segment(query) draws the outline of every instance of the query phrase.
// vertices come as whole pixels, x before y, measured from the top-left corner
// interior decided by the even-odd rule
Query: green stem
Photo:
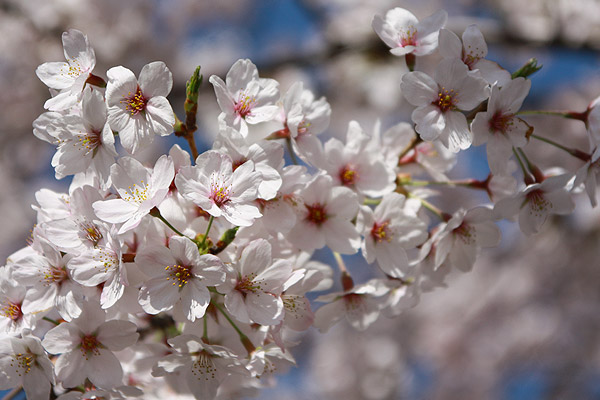
[[[213,302],[212,304],[216,307],[231,325],[238,334],[240,339],[240,340],[250,355],[256,348],[251,342],[248,337],[244,334],[227,313],[219,303]]]
[[[206,343],[208,343],[208,324],[207,322],[208,316],[205,314],[203,318],[203,331],[202,340]]]
[[[556,147],[566,152],[575,157],[587,162],[591,157],[589,154],[584,152],[577,149],[569,148],[562,145],[550,139],[542,137],[538,135],[532,134],[531,137]]]
[[[205,234],[200,245],[201,248],[204,248],[207,238],[213,222],[214,220],[214,216],[211,215],[209,219],[208,226]]]
[[[345,272],[347,273],[347,269],[344,262],[342,257],[340,253],[333,251],[332,250],[333,255],[340,270],[340,271]]]
[[[539,110],[520,110],[522,111],[518,111],[515,115],[545,115],[556,116],[573,119],[580,119],[574,117],[574,113],[570,112],[559,111]]]
[[[524,176],[524,179],[527,184],[532,183],[533,179],[530,174],[528,170],[525,167],[518,153],[514,147],[513,148],[513,153],[515,156],[521,169]]]
[[[472,180],[466,180],[464,181],[411,181],[403,182],[403,186],[434,186],[438,185],[445,186],[454,186],[471,187],[475,188]]]
[[[292,142],[290,137],[286,138],[286,143],[290,157],[293,163],[293,164],[298,165],[300,165],[299,164],[298,160],[293,150]]]
[[[439,217],[442,221],[446,220],[446,219],[443,212],[438,208],[426,200],[414,195],[410,193],[407,196],[413,198],[418,199],[425,208]]]
[[[53,324],[58,326],[60,324],[59,322],[55,320],[44,316],[42,319],[49,322],[53,323]]]
[[[154,207],[150,212],[150,216],[151,215],[159,219],[173,231],[180,236],[184,236],[185,238],[185,235],[179,231],[172,225],[163,217],[158,209],[159,208]]]
[[[363,200],[363,204],[366,205],[378,205],[381,203],[382,199],[374,199],[366,198]]]

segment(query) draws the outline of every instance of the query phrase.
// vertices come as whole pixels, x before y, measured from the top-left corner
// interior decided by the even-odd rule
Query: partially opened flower
[[[412,53],[417,56],[423,56],[431,53],[438,47],[438,38],[439,30],[445,25],[447,18],[447,13],[441,10],[419,22],[418,20],[412,13],[405,9],[398,7],[388,11],[384,17],[377,15],[373,18],[372,26],[375,31],[384,42],[391,48],[390,52],[395,55],[400,56]]]

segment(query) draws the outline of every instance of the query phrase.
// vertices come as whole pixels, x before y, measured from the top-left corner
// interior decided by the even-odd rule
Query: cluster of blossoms
[[[52,92],[44,113],[33,123],[35,136],[58,147],[52,163],[58,179],[73,175],[68,194],[42,189],[36,195],[37,222],[28,246],[11,255],[0,271],[0,390],[22,386],[30,399],[90,399],[155,398],[191,395],[198,399],[233,398],[252,394],[273,381],[273,372],[295,363],[290,350],[297,342],[298,334],[313,326],[324,332],[343,318],[362,331],[382,315],[395,316],[418,302],[421,293],[443,286],[450,270],[470,271],[481,247],[495,247],[500,241],[499,219],[517,217],[524,234],[537,233],[550,214],[567,214],[573,210],[572,193],[585,187],[593,204],[600,161],[600,109],[595,102],[583,113],[567,112],[563,116],[585,121],[592,149],[591,153],[565,147],[535,134],[519,110],[532,85],[527,77],[537,69],[533,62],[512,74],[486,58],[488,48],[478,27],[469,26],[460,38],[444,28],[446,13],[441,11],[420,22],[407,10],[396,8],[373,20],[373,28],[396,56],[404,56],[410,71],[403,76],[401,88],[406,100],[415,107],[411,124],[403,121],[381,133],[378,125],[371,134],[355,121],[349,122],[345,140],[332,138],[323,143],[317,136],[328,129],[331,107],[298,82],[282,93],[277,80],[262,78],[250,60],[237,60],[224,79],[210,76],[221,112],[217,137],[211,149],[198,155],[193,138],[200,81],[198,69],[188,83],[185,122],[177,119],[167,99],[172,87],[172,74],[162,61],[145,65],[138,76],[121,65],[106,71],[107,81],[93,73],[96,58],[86,36],[75,29],[62,34],[66,62],[44,63],[36,73]],[[551,143],[584,162],[577,172],[544,173],[531,162],[523,150],[533,138]],[[438,193],[423,186],[459,186],[488,192],[491,203],[445,213],[427,201]],[[458,152],[486,143],[490,174],[486,180],[449,180],[446,175],[455,165]],[[152,165],[143,165],[137,157],[158,136],[173,134],[187,139],[193,157],[176,144]],[[355,284],[341,257],[361,253],[373,279]],[[418,58],[438,50],[442,57],[433,76],[414,70]],[[338,270],[312,259],[313,252],[326,246],[334,253]],[[307,293],[331,290],[338,275],[342,288],[317,297],[318,308],[308,300]],[[117,154],[115,137],[127,155]],[[286,150],[294,164],[285,165]],[[512,156],[521,168],[516,173]]]

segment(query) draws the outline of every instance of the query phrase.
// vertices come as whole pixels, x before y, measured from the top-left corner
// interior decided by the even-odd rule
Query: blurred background
[[[55,149],[33,137],[31,124],[43,111],[43,104],[50,94],[35,75],[35,68],[45,61],[63,61],[61,33],[71,27],[86,33],[98,57],[95,74],[105,77],[106,69],[120,64],[138,73],[145,63],[162,59],[172,70],[175,82],[170,101],[181,118],[185,80],[199,64],[206,80],[212,73],[223,77],[236,59],[249,57],[256,63],[262,76],[278,79],[283,91],[300,79],[319,96],[326,96],[333,108],[332,123],[326,135],[344,137],[348,121],[355,119],[369,132],[379,118],[383,130],[400,121],[409,121],[412,108],[403,100],[399,84],[405,69],[404,59],[393,57],[371,29],[373,15],[401,5],[421,19],[442,8],[449,12],[448,27],[460,36],[468,24],[476,23],[483,32],[490,49],[488,57],[513,72],[533,56],[545,67],[532,77],[532,91],[523,108],[584,111],[590,101],[600,95],[600,0],[404,0],[126,0],[0,0],[0,223],[0,260],[24,245],[35,220],[34,193],[43,187],[66,192],[69,181],[56,181],[50,163]],[[365,332],[356,332],[343,322],[324,335],[311,330],[293,351],[299,366],[279,378],[278,386],[261,393],[261,399],[516,399],[600,399],[600,214],[591,208],[588,199],[579,194],[575,215],[547,222],[541,234],[527,239],[514,223],[501,223],[504,235],[500,248],[482,252],[472,273],[449,277],[449,287],[425,294],[417,307],[394,319],[382,318]],[[531,116],[537,133],[589,152],[583,123]],[[214,138],[218,108],[211,85],[206,82],[201,89],[198,138],[206,149]],[[452,177],[483,179],[488,173],[484,148],[473,148],[461,155]],[[582,163],[540,142],[525,149],[540,167],[560,165],[573,171]],[[446,212],[486,201],[461,188],[453,190],[451,204],[433,200]],[[177,142],[185,148],[185,141],[172,137],[158,140],[146,156],[151,160]],[[418,60],[417,70],[432,71],[437,61],[437,54]],[[356,257],[347,259],[352,274],[360,275],[367,267]]]

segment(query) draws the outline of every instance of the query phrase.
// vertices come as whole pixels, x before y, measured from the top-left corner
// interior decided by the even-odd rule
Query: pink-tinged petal
[[[544,195],[546,199],[550,202],[552,206],[550,210],[553,214],[567,215],[573,212],[575,208],[575,204],[571,196],[571,193],[565,190],[558,190],[551,192]]]
[[[114,107],[124,111],[124,106],[120,103],[123,99],[123,97],[128,97],[136,93],[138,85],[137,80],[133,72],[130,70],[121,66],[111,68],[107,72],[108,81],[105,95],[108,107],[109,107],[109,118],[110,120],[111,108]]]
[[[251,161],[247,161],[236,169],[233,173],[231,187],[232,194],[236,199],[238,201],[245,202],[256,200],[258,187],[261,181],[261,174],[254,172],[254,163]]]
[[[379,15],[375,15],[372,22],[372,27],[373,29],[385,44],[394,49],[397,45],[396,36],[397,38],[397,33],[395,29],[390,25],[386,23],[383,17]]]
[[[512,155],[512,145],[505,136],[499,133],[491,135],[486,148],[489,167],[492,174],[497,175],[504,175],[502,176],[510,175],[509,162],[508,162]]]
[[[379,197],[386,193],[392,192],[395,188],[395,180],[396,176],[394,171],[390,168],[387,167],[383,160],[376,160],[364,171],[360,174],[359,180],[356,184],[356,188],[360,191],[359,192],[371,197]]]
[[[353,254],[357,252],[361,244],[361,239],[355,227],[351,222],[334,218],[323,225],[322,229],[324,232],[327,245],[334,251],[336,251],[342,254]]]
[[[481,77],[487,81],[491,85],[497,84],[501,87],[507,83],[511,81],[511,74],[495,62],[485,59],[481,59],[475,63],[474,62],[473,68],[479,70]]]
[[[124,222],[131,218],[140,207],[121,199],[109,199],[111,200],[98,201],[92,205],[98,218],[107,222],[115,224]]]
[[[46,101],[44,104],[44,108],[50,111],[62,111],[67,110],[73,107],[77,104],[77,96],[72,95],[70,91],[62,91]]]
[[[449,256],[450,261],[454,267],[464,272],[470,272],[475,262],[477,255],[477,247],[474,242],[469,244],[463,242],[459,237],[455,241]]]
[[[326,244],[324,231],[312,223],[303,221],[299,221],[294,228],[291,229],[286,238],[293,244],[302,250],[311,251],[317,249],[323,248]]]
[[[76,325],[71,323],[62,323],[47,332],[42,343],[43,347],[51,354],[58,354],[65,353],[75,348],[80,343],[80,332]]]
[[[530,235],[538,233],[548,216],[549,211],[547,208],[549,204],[540,206],[533,201],[529,200],[521,209],[519,213],[519,226],[522,232],[526,235]]]
[[[327,332],[331,326],[332,326],[345,316],[345,312],[344,299],[339,299],[323,306],[316,310],[315,315],[314,322],[314,326],[322,333]]]
[[[512,218],[518,214],[525,199],[523,195],[515,197],[505,198],[498,201],[494,206],[493,212],[495,219]]]
[[[146,104],[146,115],[150,123],[155,135],[164,136],[170,135],[173,131],[173,126],[175,122],[174,114],[170,104],[166,97],[151,97]]]
[[[391,48],[390,53],[396,56],[403,56],[410,53],[414,53],[417,48],[417,47],[410,45],[405,45],[407,46]]]
[[[228,72],[226,76],[227,88],[229,92],[234,93],[241,89],[245,89],[250,82],[254,81],[258,81],[259,77],[258,71],[255,65],[248,59],[240,59],[234,63]]]
[[[509,138],[513,146],[518,147],[523,147],[529,142],[526,135],[530,128],[530,127],[526,122],[521,119],[517,117],[513,117],[511,125],[509,125],[505,133]]]
[[[262,217],[262,215],[257,207],[253,205],[249,204],[236,204],[226,203],[222,208],[222,216],[228,221],[232,224],[238,226],[248,226],[252,225],[255,219]],[[211,212],[207,210],[207,212]]]
[[[474,59],[478,59],[483,58],[487,55],[488,51],[487,45],[483,36],[481,32],[477,26],[473,24],[468,26],[464,32],[462,36],[465,51],[465,55],[469,55]]]
[[[126,281],[126,277],[120,275],[124,274],[124,270],[116,273],[110,278],[106,281],[101,293],[100,302],[102,309],[107,309],[111,307],[122,297],[127,283]]]
[[[401,31],[405,30],[410,27],[416,27],[419,22],[417,18],[409,11],[403,8],[397,7],[388,11],[385,16],[385,21],[395,29],[395,31]]]
[[[91,72],[95,65],[95,56],[93,48],[90,47],[87,37],[80,31],[73,29],[69,29],[68,32],[64,32],[62,35],[62,40],[65,57],[69,63],[74,64],[81,68],[85,72]]]
[[[296,331],[303,331],[308,329],[313,324],[314,316],[310,306],[310,302],[305,296],[291,295],[284,295],[282,298],[284,302],[285,312],[285,326]]]
[[[494,247],[499,245],[501,238],[501,234],[500,230],[496,224],[490,221],[480,223],[475,227],[476,231],[476,240],[478,245],[482,247]]]
[[[251,113],[245,118],[246,122],[250,124],[257,124],[263,122],[270,121],[276,118],[279,113],[279,106],[275,105],[265,105],[265,106],[253,108]]]
[[[424,73],[419,71],[414,72],[409,72],[402,77],[401,88],[403,95],[409,103],[415,106],[422,106],[427,105],[437,99],[438,93],[438,85],[431,77]]]
[[[514,114],[520,109],[523,102],[530,90],[531,86],[531,81],[521,77],[519,77],[505,84],[499,92],[497,102],[499,109],[504,110],[508,113]]]
[[[378,244],[375,244],[375,248],[378,264],[382,271],[388,275],[395,278],[404,278],[409,270],[410,269],[408,257],[406,251],[401,247],[386,243],[382,243]]]
[[[180,294],[178,285],[176,280],[171,279],[167,280],[167,277],[161,276],[147,281],[140,291],[138,301],[145,311],[151,314],[158,314],[159,312],[171,309],[180,299]]]
[[[210,77],[209,82],[213,85],[215,92],[216,98],[221,110],[228,115],[232,115],[234,111],[234,107],[235,101],[231,96],[227,90],[226,84],[222,79],[215,75]]]
[[[277,325],[282,319],[284,315],[284,311],[283,302],[280,297],[266,293],[249,293],[246,298],[247,308],[250,319],[256,323],[263,325]]]
[[[446,130],[448,133],[448,145],[450,151],[457,152],[469,148],[472,142],[472,135],[469,130],[466,118],[463,113],[451,111],[445,114],[446,120]]]
[[[184,370],[184,377],[193,396],[197,399],[201,399],[212,400],[216,398],[218,389],[223,379],[222,373],[218,367],[214,365],[212,358],[208,358],[206,362],[212,365],[204,365],[197,362],[192,364],[188,369]]]
[[[29,372],[23,376],[23,386],[27,400],[45,400],[50,398],[51,383],[49,379],[39,367],[36,367],[29,370]],[[40,358],[36,358],[36,363],[40,363]]]
[[[490,92],[488,87],[488,83],[483,79],[468,75],[461,83],[457,93],[455,105],[461,110],[465,111],[473,109],[490,96]]]
[[[439,137],[446,127],[446,121],[444,115],[438,107],[430,104],[424,107],[420,107],[414,110],[411,117],[416,124],[416,130],[421,136],[424,141],[433,141]]]
[[[64,62],[47,62],[37,67],[36,74],[41,81],[49,87],[58,90],[70,88],[74,81],[73,77],[68,74],[69,70],[69,64]]]
[[[269,242],[264,239],[258,239],[251,242],[246,246],[242,252],[239,267],[240,265],[240,272],[244,277],[252,274],[256,275],[258,271],[261,271],[271,265],[272,261],[271,254],[271,246]]]
[[[450,58],[448,59],[443,59],[438,65],[435,70],[435,82],[448,90],[452,89],[457,90],[467,75],[468,68],[460,59]]]
[[[166,97],[170,92],[172,88],[173,82],[172,74],[163,61],[156,61],[145,65],[142,69],[139,76],[139,85],[145,98],[149,98],[157,96],[161,96]]]
[[[274,262],[274,263],[262,271],[255,279],[262,281],[261,286],[262,291],[277,295],[281,294],[284,285],[292,275],[292,264],[286,260],[281,259]],[[300,275],[298,279],[302,279]]]
[[[453,241],[451,235],[447,234],[441,238],[435,245],[435,250],[434,269],[437,269],[446,259],[452,248]],[[440,227],[440,230],[444,229],[444,227]]]
[[[82,117],[93,130],[100,132],[104,129],[107,119],[107,110],[104,98],[100,92],[96,90],[91,90],[89,89],[84,92],[82,100]]]
[[[174,178],[174,167],[173,162],[171,158],[163,154],[157,161],[155,165],[152,173],[150,182],[150,186],[153,191],[160,189],[168,189]]]
[[[248,314],[248,310],[241,292],[234,290],[226,295],[224,303],[226,309],[238,320],[243,323],[251,323],[250,318]]]
[[[327,204],[327,213],[333,215],[337,218],[351,220],[356,216],[359,208],[358,197],[355,192],[345,187],[335,187],[331,189],[331,199]]]
[[[448,16],[446,10],[438,10],[438,11],[422,20],[417,25],[418,38],[420,43],[421,38],[425,38],[425,37],[436,33],[446,24]]]
[[[473,146],[479,146],[485,143],[490,139],[492,135],[490,131],[490,119],[493,116],[486,112],[480,112],[476,114],[476,115],[471,125],[471,129],[473,136]]]
[[[122,367],[120,362],[112,352],[105,349],[99,348],[98,353],[94,353],[88,360],[91,372],[87,378],[96,386],[100,388],[110,389],[122,384],[123,372]]]
[[[441,29],[439,33],[439,50],[441,55],[446,58],[461,58],[462,54],[462,44],[458,36],[451,31],[446,29]]]
[[[43,289],[35,288],[31,288],[28,290],[27,297],[23,300],[22,307],[22,312],[26,314],[48,310],[54,306],[56,296],[58,289],[57,284]]]
[[[98,341],[107,348],[112,351],[117,351],[122,350],[136,343],[139,336],[137,332],[137,326],[131,322],[119,320],[112,320],[104,323],[99,327],[97,335]]]
[[[181,303],[183,311],[187,319],[193,322],[195,320],[203,317],[210,301],[210,294],[207,288],[197,279],[191,279],[184,287],[181,293]]]
[[[56,374],[58,379],[64,387],[74,387],[84,383],[88,370],[85,358],[81,351],[75,349],[73,350],[61,355],[57,360],[55,366]]]

